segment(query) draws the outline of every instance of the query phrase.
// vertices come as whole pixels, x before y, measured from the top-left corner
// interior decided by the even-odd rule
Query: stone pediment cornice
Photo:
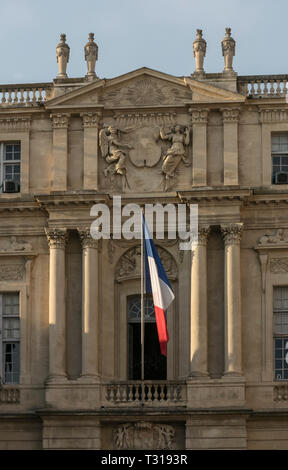
[[[238,93],[233,92],[210,84],[205,83],[205,81],[201,81],[195,80],[189,77],[185,77],[184,81],[191,90],[192,94],[192,100],[191,104],[208,103],[230,103],[234,104],[236,103],[240,104],[246,102],[246,97]]]
[[[81,84],[78,88],[65,94],[52,99],[46,102],[45,108],[48,109],[60,108],[74,106],[73,101],[97,91],[98,90],[103,89],[107,90],[111,88],[116,87],[127,82],[140,77],[154,78],[162,80],[168,83],[182,87],[186,90],[187,86],[183,78],[179,78],[168,74],[144,67],[111,79],[100,79],[84,85]],[[94,108],[102,108],[104,104],[92,103],[90,106]],[[90,104],[85,103],[85,109]],[[81,107],[78,102],[76,107]]]

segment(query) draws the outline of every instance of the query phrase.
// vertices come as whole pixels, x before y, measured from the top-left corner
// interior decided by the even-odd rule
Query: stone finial
[[[66,67],[67,69],[67,64],[69,61],[70,48],[66,42],[66,34],[61,34],[60,37],[60,42],[57,46],[56,49],[56,53],[57,61],[59,65],[59,72],[57,76],[57,78],[67,78]]]
[[[231,36],[231,28],[226,28],[226,34],[224,39],[223,39],[221,43],[222,47],[222,53],[224,57],[225,64],[224,73],[229,73],[233,72],[232,61],[233,63],[233,58],[235,55],[235,46],[236,42],[235,41]]]
[[[204,62],[204,58],[206,54],[206,42],[203,38],[202,35],[202,31],[201,29],[197,29],[196,36],[196,38],[193,43],[193,48],[196,66],[195,74],[204,74],[204,68],[203,66]]]
[[[96,43],[94,41],[94,33],[90,33],[88,37],[90,39],[89,40],[84,47],[85,59],[87,63],[88,74],[85,76],[89,79],[97,78],[95,71],[95,68],[96,62],[98,58],[98,47]]]

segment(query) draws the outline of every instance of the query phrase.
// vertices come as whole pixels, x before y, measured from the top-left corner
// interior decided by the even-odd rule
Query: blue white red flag
[[[155,246],[151,237],[143,214],[143,236],[145,260],[145,277],[146,293],[152,293],[155,312],[156,321],[161,353],[162,355],[167,356],[167,345],[169,338],[165,316],[165,312],[175,297],[173,291],[166,274]]]

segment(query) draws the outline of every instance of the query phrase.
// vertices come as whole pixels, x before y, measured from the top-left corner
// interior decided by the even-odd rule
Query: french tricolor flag
[[[175,297],[154,244],[145,221],[144,214],[143,216],[143,235],[145,259],[145,277],[146,293],[152,293],[154,305],[157,328],[160,345],[161,354],[167,357],[167,345],[169,338],[166,322],[165,311],[174,299]]]

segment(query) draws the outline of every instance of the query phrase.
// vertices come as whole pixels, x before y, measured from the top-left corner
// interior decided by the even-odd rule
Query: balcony
[[[178,381],[121,381],[117,382],[103,384],[103,392],[104,396],[102,398],[103,406],[109,407],[120,406],[128,406],[135,407],[144,405],[156,407],[179,406],[186,406],[186,383]]]
[[[240,93],[250,98],[264,98],[269,99],[282,98],[286,98],[287,94],[287,89],[288,75],[259,75],[255,76],[238,76],[238,89]]]

